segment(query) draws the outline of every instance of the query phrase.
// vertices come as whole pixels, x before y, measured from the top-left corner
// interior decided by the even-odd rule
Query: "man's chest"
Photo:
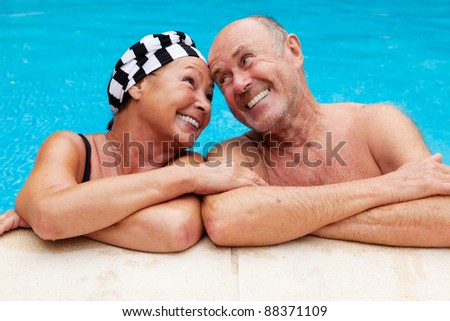
[[[286,186],[315,186],[338,183],[357,180],[381,175],[381,172],[373,158],[367,153],[362,152],[353,154],[343,153],[336,155],[331,155],[324,153],[317,153],[313,155],[301,154],[299,152],[297,156],[290,155],[282,157],[274,158],[269,162],[265,162],[265,170],[268,181],[270,185]]]

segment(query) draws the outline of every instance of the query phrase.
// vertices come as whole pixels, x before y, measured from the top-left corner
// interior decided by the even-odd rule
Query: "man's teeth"
[[[177,117],[186,122],[192,125],[197,129],[199,127],[199,123],[194,119],[190,117],[185,115],[177,114]]]
[[[268,95],[269,91],[268,89],[265,89],[252,99],[247,105],[248,108],[253,108],[257,103]]]

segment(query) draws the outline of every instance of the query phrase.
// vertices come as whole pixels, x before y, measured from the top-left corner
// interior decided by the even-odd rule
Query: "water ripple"
[[[24,13],[20,13],[4,14],[0,14],[0,16],[13,17],[25,17],[27,16],[42,15],[46,13],[42,12],[26,12]]]

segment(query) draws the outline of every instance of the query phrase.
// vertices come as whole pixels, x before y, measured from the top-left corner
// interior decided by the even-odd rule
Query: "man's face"
[[[280,118],[286,115],[298,91],[298,74],[292,67],[291,60],[293,59],[286,50],[286,46],[276,51],[271,35],[262,24],[252,19],[245,19],[233,23],[224,28],[217,36],[211,48],[209,56],[209,63],[213,78],[220,88],[231,111],[238,120],[259,132],[266,132],[270,130],[276,125]]]

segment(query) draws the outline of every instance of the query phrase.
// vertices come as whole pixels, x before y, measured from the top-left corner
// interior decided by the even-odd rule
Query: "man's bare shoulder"
[[[257,172],[260,176],[264,177],[264,170],[261,153],[258,148],[261,137],[254,132],[250,131],[240,136],[229,139],[217,145],[210,150],[207,157],[208,161],[212,161],[219,160],[225,162],[233,162],[243,167],[249,168]]]
[[[402,115],[402,113],[398,107],[392,104],[388,103],[375,103],[373,104],[363,104],[363,110],[368,113],[379,114],[387,114],[387,113],[391,115],[395,114],[396,115]]]
[[[334,112],[352,114],[356,116],[370,117],[379,114],[385,114],[387,113],[392,114],[396,114],[400,115],[401,111],[395,106],[391,104],[387,103],[377,103],[369,104],[350,102],[342,102],[344,103],[320,104],[323,108],[334,111]]]
[[[374,104],[366,105],[362,108],[359,116],[362,124],[368,147],[372,155],[381,169],[383,173],[389,172],[396,169],[406,162],[411,161],[417,161],[429,156],[429,153],[421,135],[414,123],[408,116],[403,113],[401,109],[393,105],[385,103]]]
[[[377,117],[394,117],[396,118],[401,117],[405,117],[398,107],[388,103],[375,103],[371,104],[351,103],[343,104],[343,105],[347,111],[354,114],[358,117],[368,118]]]
[[[239,159],[245,157],[245,150],[247,147],[255,145],[255,144],[248,135],[252,132],[250,132],[224,141],[214,146],[208,153],[207,159],[218,159],[226,161],[236,161],[236,159],[230,159],[233,158],[237,158]]]
[[[242,134],[244,135],[234,137],[230,139],[224,141],[217,145],[217,146],[221,146],[225,147],[229,145],[243,144],[244,143],[250,140],[248,136],[247,137],[248,133]]]
[[[371,104],[353,103],[340,103],[325,105],[335,115],[334,119],[349,119],[353,124],[352,126],[360,127],[366,130],[373,130],[374,127],[382,126],[388,122],[397,124],[409,123],[409,118],[397,107],[388,103],[375,103]]]
[[[372,112],[391,111],[395,111],[399,112],[399,108],[389,103],[375,103],[369,104],[365,103],[347,102],[343,102],[341,103],[320,104],[322,107],[335,109],[341,111],[339,112],[345,111],[353,113],[364,112]]]
[[[395,132],[400,131],[406,127],[414,126],[411,120],[401,109],[391,104],[385,103],[378,103],[376,104],[370,104],[362,105],[359,112],[357,116],[364,122],[364,125],[367,130],[376,131],[380,130],[384,128],[391,128],[389,129]]]

